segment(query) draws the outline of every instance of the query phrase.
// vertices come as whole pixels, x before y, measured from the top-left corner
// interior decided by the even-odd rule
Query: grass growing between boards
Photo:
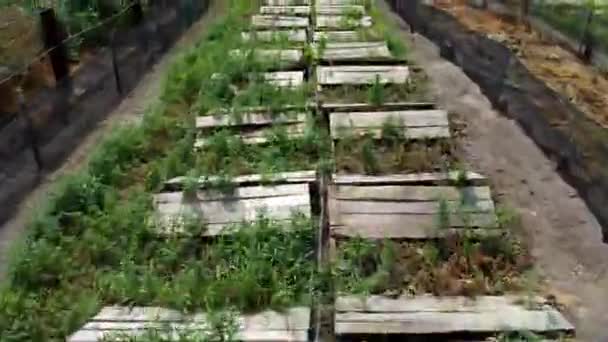
[[[322,161],[329,158],[331,145],[326,133],[319,129],[313,120],[309,119],[303,133],[297,136],[291,135],[285,126],[274,126],[269,128],[264,132],[267,142],[260,144],[247,144],[241,136],[233,134],[227,130],[223,130],[206,137],[205,146],[196,154],[195,169],[199,176],[221,175],[229,178],[243,174],[259,174],[268,175],[272,173],[302,170],[316,170]]]
[[[59,341],[78,328],[104,304],[160,303],[183,308],[193,308],[210,299],[182,295],[191,284],[187,281],[204,276],[197,258],[214,256],[189,254],[192,242],[161,241],[149,232],[147,221],[151,214],[151,194],[165,179],[185,174],[194,164],[192,149],[195,137],[193,112],[215,108],[218,104],[231,104],[218,93],[212,98],[203,89],[216,72],[232,72],[235,66],[240,67],[239,72],[258,71],[252,64],[240,64],[225,58],[231,49],[240,47],[240,33],[248,24],[246,15],[255,9],[255,2],[234,0],[227,6],[231,12],[222,22],[212,27],[204,39],[179,57],[172,66],[164,85],[160,103],[146,114],[141,125],[124,127],[115,131],[93,154],[85,171],[65,177],[27,228],[27,237],[15,251],[7,280],[0,290],[0,341]],[[273,279],[289,288],[270,298],[263,293],[250,300],[234,295],[230,301],[237,307],[248,308],[257,304],[276,305],[299,296],[300,285],[291,285],[278,279]],[[170,286],[166,286],[163,270],[179,268]],[[297,284],[309,275],[303,267],[299,276],[289,279]],[[280,246],[298,249],[287,240]],[[207,290],[220,286],[216,281]],[[217,302],[211,302],[210,307],[221,305]],[[296,240],[307,241],[303,236]]]
[[[455,152],[455,148],[448,139],[426,140],[408,140],[403,129],[389,125],[384,125],[378,140],[371,132],[354,132],[347,127],[341,128],[340,139],[335,142],[335,158],[336,170],[341,173],[367,174],[372,175],[411,172],[431,172],[451,170],[460,164]]]
[[[527,290],[526,272],[531,268],[531,258],[521,241],[510,235],[491,237],[473,237],[463,233],[435,241],[373,242],[360,239],[354,239],[338,242],[337,247],[339,252],[335,267],[337,289],[341,292],[354,293],[400,295],[418,295],[430,293],[441,296],[452,296],[501,295],[508,292]]]
[[[332,86],[324,87],[321,96],[322,100],[327,103],[368,103],[374,105],[378,105],[388,102],[428,102],[432,100],[429,90],[429,82],[428,78],[423,71],[410,69],[410,78],[405,84],[387,84],[376,80],[367,85],[352,85]]]

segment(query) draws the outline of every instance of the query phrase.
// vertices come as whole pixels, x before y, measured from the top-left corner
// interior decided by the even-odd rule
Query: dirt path
[[[475,84],[456,66],[440,57],[437,46],[419,35],[410,35],[408,26],[392,13],[387,17],[401,28],[403,38],[408,40],[411,46],[410,57],[417,64],[423,67],[433,81],[433,91],[439,104],[451,112],[457,113],[466,126],[466,137],[463,145],[466,158],[474,170],[484,173],[493,183],[494,190],[502,203],[518,211],[521,215],[526,235],[530,237],[530,242],[538,271],[546,280],[549,293],[555,295],[558,301],[565,305],[567,314],[576,326],[580,340],[591,341],[607,334],[608,314],[606,307],[608,300],[608,245],[601,243],[601,230],[599,224],[572,187],[563,181],[555,169],[554,165],[516,123],[497,112]],[[391,12],[383,1],[378,1],[384,11]]]
[[[49,191],[59,178],[67,173],[77,170],[85,165],[91,152],[115,126],[122,123],[140,120],[147,108],[155,102],[160,95],[162,80],[175,55],[184,48],[192,46],[206,31],[212,22],[225,13],[226,6],[225,1],[212,1],[208,12],[186,32],[175,45],[142,79],[137,86],[106,119],[99,123],[96,128],[82,141],[76,149],[64,162],[62,166],[55,171],[47,175],[37,188],[22,203],[12,219],[0,226],[0,282],[6,277],[11,246],[20,239],[25,225],[31,217],[34,209],[43,202]]]

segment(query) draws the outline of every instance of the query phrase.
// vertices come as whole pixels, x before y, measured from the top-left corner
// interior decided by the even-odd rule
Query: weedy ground
[[[347,85],[337,86],[324,86],[321,96],[322,101],[326,103],[368,103],[378,105],[388,102],[428,102],[432,100],[428,87],[429,81],[427,77],[422,70],[410,69],[410,79],[405,84],[384,84],[380,82],[375,82],[370,86]]]
[[[336,140],[334,149],[336,170],[343,173],[367,174],[372,175],[398,173],[430,172],[445,171],[458,168],[461,163],[452,141],[447,139],[441,139],[411,140],[406,137],[407,131],[400,127],[392,120],[388,120],[382,124],[380,136],[376,136],[369,131],[354,132],[348,127],[337,128],[340,139]]]
[[[261,217],[253,223],[242,226],[241,233],[212,242],[195,237],[162,239],[155,234],[151,196],[167,178],[186,175],[200,167],[201,172],[236,173],[223,152],[237,153],[250,170],[270,172],[277,166],[269,160],[280,154],[286,167],[315,166],[318,142],[313,130],[296,142],[286,139],[284,132],[273,132],[272,144],[250,148],[236,142],[224,132],[218,133],[206,154],[195,154],[193,147],[196,137],[195,116],[215,109],[259,105],[278,106],[303,100],[307,87],[286,91],[261,85],[260,74],[273,66],[260,63],[246,54],[244,58],[226,58],[233,49],[246,49],[251,46],[241,42],[240,35],[248,23],[248,14],[259,8],[255,2],[231,0],[229,15],[215,25],[201,41],[177,58],[165,81],[162,98],[145,116],[142,125],[118,128],[94,153],[87,168],[78,174],[67,176],[29,225],[27,237],[15,249],[7,282],[0,288],[0,341],[33,341],[64,340],[67,335],[79,328],[104,305],[155,305],[189,311],[231,308],[241,311],[282,307],[308,301],[314,280],[312,255],[314,227],[310,220],[295,216],[291,221],[277,222]]]

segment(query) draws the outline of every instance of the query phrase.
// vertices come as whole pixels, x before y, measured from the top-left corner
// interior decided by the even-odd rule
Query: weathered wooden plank
[[[345,174],[337,174],[333,176],[333,184],[338,185],[382,185],[415,184],[424,185],[447,184],[457,182],[464,179],[472,185],[487,185],[488,181],[486,177],[475,172],[467,171],[463,173],[459,171],[449,171],[451,172],[428,173],[418,173],[398,174],[377,176]]]
[[[413,128],[402,127],[402,132],[406,140],[436,139],[451,138],[451,134],[449,126],[443,126],[441,127],[411,127]],[[377,139],[383,139],[382,133],[380,128],[355,128],[353,129],[340,129],[331,131],[331,135],[334,140],[338,140],[347,136],[352,136],[350,135],[358,136],[371,135],[372,138]]]
[[[338,211],[336,214],[341,217],[347,215],[359,215],[368,214],[372,216],[388,214],[393,215],[419,215],[428,214],[433,215],[438,214],[440,205],[438,201],[398,201],[384,200],[380,201],[376,200],[335,200],[334,207]],[[478,200],[462,206],[459,201],[445,201],[447,213],[458,215],[459,212],[466,213],[490,213],[494,211],[494,205],[492,200]]]
[[[300,30],[288,30],[266,31],[242,32],[242,39],[245,41],[257,40],[265,42],[279,41],[286,40],[292,42],[304,43],[307,39],[307,35],[306,30],[298,29]]]
[[[331,216],[331,235],[337,237],[359,237],[367,239],[423,239],[440,238],[455,232],[464,231],[463,228],[482,228],[469,230],[475,234],[492,234],[499,233],[501,229],[496,229],[496,217],[493,213],[466,214],[466,225],[460,214],[449,214],[448,228],[438,228],[438,214],[348,214]]]
[[[313,37],[313,41],[316,42],[324,41],[329,42],[333,41],[340,42],[352,42],[361,40],[361,36],[359,32],[355,31],[315,31]]]
[[[307,28],[310,23],[308,18],[304,17],[290,16],[268,15],[253,15],[252,18],[252,25],[257,28]]]
[[[390,120],[395,128],[401,128],[406,138],[414,139],[427,138],[446,138],[450,137],[449,123],[447,113],[442,110],[423,110],[419,111],[402,111],[380,112],[338,112],[330,114],[330,122],[331,134],[333,138],[339,138],[344,135],[370,133],[377,138],[381,138],[381,132],[383,124]]]
[[[366,14],[365,13],[365,7],[361,5],[326,5],[322,4],[316,7],[316,11],[317,15],[346,15],[350,13],[362,15]]]
[[[306,122],[308,114],[299,112],[293,113],[282,113],[276,114],[249,112],[244,112],[238,115],[230,115],[222,114],[218,115],[200,116],[196,117],[196,128],[201,129],[213,128],[229,126],[239,127],[250,126],[267,126],[275,124],[293,124]]]
[[[260,13],[264,15],[285,15],[292,16],[296,15],[300,16],[308,16],[311,12],[311,7],[306,5],[298,5],[294,6],[260,6]]]
[[[178,332],[199,332],[203,334],[210,332],[207,315],[203,313],[194,315],[183,315],[173,310],[158,308],[137,307],[133,308],[123,307],[106,307],[80,330],[68,338],[68,342],[79,342],[98,341],[105,337],[116,336],[116,334],[135,336],[139,335],[150,329],[156,329],[171,339],[178,339]],[[237,317],[235,322],[238,327],[237,339],[244,341],[307,341],[307,331],[310,325],[310,309],[303,307],[289,308],[286,312],[267,311],[252,315],[244,315]]]
[[[384,123],[391,120],[393,126],[402,130],[405,138],[410,139],[427,139],[448,138],[451,136],[447,114],[444,110],[424,110],[422,111],[404,111],[382,112],[338,112],[330,114],[330,126],[332,138],[337,139],[344,137],[344,136],[370,134],[375,138],[382,138],[382,128]]]
[[[318,15],[316,22],[316,27],[321,29],[350,30],[361,27],[366,28],[371,27],[373,22],[371,17],[365,16],[359,19],[355,19],[348,16],[340,15]]]
[[[341,296],[336,299],[335,308],[337,312],[383,312],[387,313],[394,312],[476,312],[494,312],[506,308],[513,310],[529,310],[520,303],[528,303],[530,307],[541,308],[545,307],[545,300],[541,297],[519,296],[515,295],[499,296],[479,296],[475,297],[453,296],[440,297],[429,295],[408,296],[406,295],[396,298],[390,298],[382,295],[360,296],[351,295],[353,296]]]
[[[365,61],[392,60],[393,57],[385,42],[335,42],[333,43],[327,43],[322,52],[321,59],[325,61],[354,61],[358,60]]]
[[[311,0],[263,0],[263,5],[270,6],[287,6],[306,5],[311,5]]]
[[[194,193],[187,196],[182,192],[163,192],[153,195],[153,201],[155,204],[170,203],[181,203],[191,201],[199,201],[203,202],[210,201],[217,201],[224,202],[230,200],[251,199],[271,197],[299,195],[308,192],[308,187],[306,183],[300,184],[290,184],[267,186],[255,186],[237,187],[231,192],[225,192],[206,190],[199,190]]]
[[[409,78],[409,70],[407,66],[317,66],[317,80],[320,85],[350,85],[373,84],[378,77],[380,83],[392,83],[401,84],[406,83]]]
[[[335,326],[337,335],[366,334],[435,334],[458,333],[496,333],[512,331],[555,332],[571,332],[574,328],[557,310],[547,305],[538,305],[531,309],[518,304],[515,297],[504,297],[482,296],[474,299],[461,297],[443,297],[419,296],[411,298],[388,299],[376,295],[365,298],[343,297],[338,298],[336,304]]]
[[[259,174],[238,176],[231,179],[231,183],[235,185],[258,185],[263,183],[282,184],[308,183],[316,180],[316,171],[312,170],[307,171],[298,171],[278,173],[266,175]],[[186,181],[186,177],[181,176],[173,178],[165,182],[165,186],[169,188],[180,189]],[[197,181],[199,188],[206,188],[209,184],[213,184],[222,179],[215,177],[202,177]]]
[[[286,63],[291,63],[295,64],[301,62],[303,55],[303,51],[296,49],[257,49],[253,51],[255,59],[268,62],[275,61]],[[247,53],[237,49],[229,51],[232,57],[240,57]]]
[[[304,342],[308,341],[308,332],[304,330],[288,331],[240,331],[236,333],[234,338],[239,341],[264,342]],[[148,329],[141,330],[129,330],[125,331],[105,330],[80,330],[69,338],[67,342],[96,342],[106,340],[104,339],[119,337],[124,339],[125,335],[131,337],[137,337],[145,334]],[[159,333],[159,335],[168,340],[179,341],[183,341],[183,332],[194,333],[194,338],[200,338],[199,333],[201,330],[189,327],[186,327],[172,331]],[[205,331],[201,331],[205,337]]]
[[[377,111],[391,111],[414,110],[425,110],[436,109],[436,104],[429,102],[385,102],[378,106],[368,103],[323,103],[321,107],[324,110],[332,112],[346,112]]]
[[[443,110],[411,110],[407,111],[366,112],[336,112],[330,114],[330,123],[332,131],[341,127],[366,128],[381,128],[385,122],[390,122],[397,127],[421,127],[444,126],[448,126],[449,122],[447,112]]]
[[[262,211],[268,217],[279,219],[288,219],[296,212],[300,212],[304,214],[309,214],[310,202],[310,198],[308,194],[254,199],[231,200],[224,202],[217,201],[186,203],[159,203],[156,207],[159,216],[170,223],[173,221],[178,225],[181,215],[188,214],[196,215],[206,222],[213,224],[222,224],[239,223],[245,221],[255,221]]]
[[[364,1],[362,0],[317,0],[316,4],[320,7],[333,6],[358,5],[360,5],[364,3]]]
[[[203,232],[203,236],[212,236],[220,234],[231,233],[230,225],[246,221],[253,221],[257,219],[260,213],[264,213],[268,217],[279,220],[287,220],[296,212],[307,215],[311,214],[309,188],[307,183],[270,186],[237,187],[232,193],[223,193],[215,191],[198,191],[194,194],[187,195],[182,192],[162,193],[155,195],[153,203],[156,213],[157,226],[161,234],[178,234],[183,232],[184,226],[184,216],[197,217],[210,226]]]
[[[302,85],[304,81],[304,73],[301,71],[281,71],[277,72],[273,72],[265,73],[264,77],[266,81],[276,86],[281,87],[289,87],[293,88],[298,87]]]
[[[348,200],[383,200],[406,201],[435,201],[440,198],[449,201],[458,201],[491,200],[491,191],[489,186],[469,187],[439,186],[412,186],[404,185],[398,186],[390,185],[368,186],[360,186],[344,185],[336,186],[334,185],[329,187],[329,197],[333,199]]]

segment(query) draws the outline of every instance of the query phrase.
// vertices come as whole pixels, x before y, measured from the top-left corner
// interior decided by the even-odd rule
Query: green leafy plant
[[[371,86],[368,91],[368,102],[376,106],[381,106],[385,101],[385,94],[384,85],[381,83],[379,75],[376,75],[374,83]]]

